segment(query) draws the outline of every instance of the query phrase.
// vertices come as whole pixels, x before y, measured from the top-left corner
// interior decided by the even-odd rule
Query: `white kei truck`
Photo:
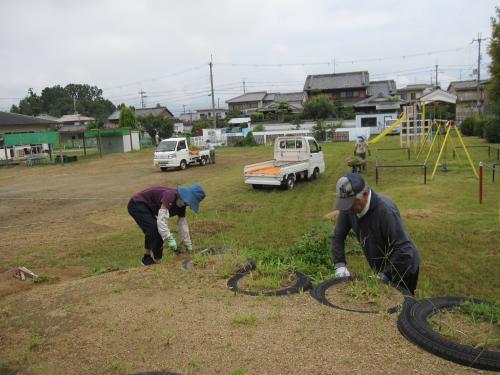
[[[186,169],[188,165],[198,164],[203,166],[211,162],[210,150],[190,150],[186,138],[169,138],[161,141],[158,145],[154,153],[154,158],[153,162],[155,166],[160,168],[162,171],[166,171],[170,168],[178,168],[182,170]]]
[[[254,164],[248,165],[244,167],[244,183],[251,184],[254,189],[259,189],[265,186],[280,186],[287,190],[293,189],[295,182],[300,179],[309,180],[313,180],[319,177],[319,174],[325,172],[325,166],[323,154],[321,147],[313,137],[307,136],[286,136],[276,138],[274,149],[274,159]]]

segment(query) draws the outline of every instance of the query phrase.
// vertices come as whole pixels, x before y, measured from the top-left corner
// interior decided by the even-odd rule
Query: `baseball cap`
[[[335,204],[335,208],[339,210],[349,210],[352,206],[354,202],[356,195],[362,191],[365,186],[365,181],[359,174],[355,173],[348,173],[339,178],[336,185],[336,192],[337,196]]]

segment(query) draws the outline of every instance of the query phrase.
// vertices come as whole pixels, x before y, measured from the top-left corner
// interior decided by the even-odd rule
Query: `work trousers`
[[[418,267],[415,273],[406,272],[403,276],[404,277],[396,276],[394,280],[391,280],[393,283],[403,288],[408,290],[414,296],[418,281],[419,268]]]
[[[156,217],[146,204],[130,200],[128,204],[128,211],[145,235],[144,245],[145,249],[151,250],[155,259],[158,260],[162,258],[163,252],[163,241],[158,231],[157,223],[157,219]]]

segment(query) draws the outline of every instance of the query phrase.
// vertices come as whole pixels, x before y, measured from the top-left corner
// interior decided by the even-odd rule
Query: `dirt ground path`
[[[0,303],[0,360],[3,365],[3,373],[41,374],[117,374],[161,370],[187,374],[231,374],[239,369],[251,374],[326,374],[349,373],[382,374],[461,374],[478,372],[440,359],[419,349],[405,340],[397,330],[395,316],[347,313],[320,305],[307,293],[285,297],[254,297],[235,295],[226,288],[225,281],[198,271],[185,271],[177,264],[115,272],[53,285],[47,285],[4,298]]]

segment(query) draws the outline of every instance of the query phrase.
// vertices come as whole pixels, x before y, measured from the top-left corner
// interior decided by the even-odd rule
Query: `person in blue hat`
[[[335,206],[340,212],[332,237],[332,255],[336,277],[347,277],[351,275],[347,265],[344,247],[347,234],[352,230],[360,243],[370,267],[379,274],[380,280],[384,282],[390,281],[406,289],[414,294],[418,280],[420,258],[418,250],[404,226],[398,209],[394,202],[387,197],[375,193],[358,173],[348,173],[337,180]]]
[[[186,207],[190,207],[195,213],[199,213],[199,205],[206,195],[202,187],[196,183],[188,187],[179,186],[178,188],[173,188],[161,186],[152,187],[137,193],[133,195],[128,204],[128,211],[145,234],[145,241],[144,245],[145,249],[141,264],[145,266],[152,265],[158,263],[162,257],[163,253],[163,244],[167,243],[169,248],[174,251],[184,250],[188,251],[192,251],[192,244],[186,217]],[[177,215],[180,240],[179,247],[168,226],[169,219]]]

